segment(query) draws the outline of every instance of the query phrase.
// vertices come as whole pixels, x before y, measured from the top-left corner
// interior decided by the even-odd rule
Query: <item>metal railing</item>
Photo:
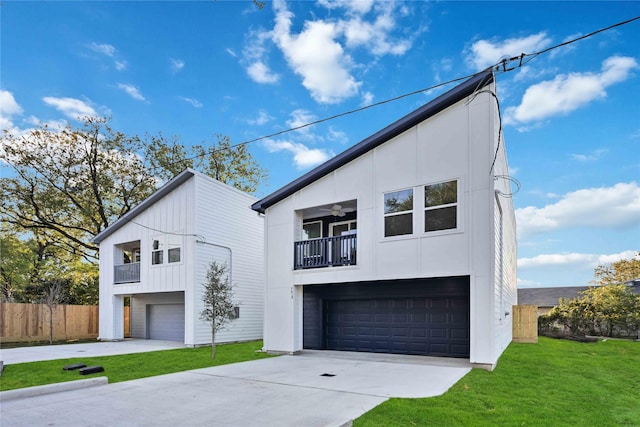
[[[123,283],[140,282],[140,263],[138,262],[136,263],[130,263],[119,265],[114,265],[114,283],[116,284]]]
[[[356,265],[356,252],[357,234],[348,235],[316,239],[294,242],[294,270],[335,266]]]

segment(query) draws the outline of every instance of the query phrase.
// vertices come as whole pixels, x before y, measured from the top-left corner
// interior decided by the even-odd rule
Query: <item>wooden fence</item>
[[[526,343],[538,343],[538,332],[537,309],[537,305],[518,305],[513,307],[512,311],[513,315],[512,324],[512,338],[513,342]]]
[[[5,342],[49,341],[50,319],[48,306],[42,304],[0,303],[0,339]],[[53,308],[53,330],[54,340],[92,339],[98,337],[98,306],[66,305],[59,305]]]

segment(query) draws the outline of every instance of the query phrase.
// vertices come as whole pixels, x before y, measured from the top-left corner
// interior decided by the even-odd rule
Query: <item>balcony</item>
[[[114,266],[114,284],[131,283],[140,282],[140,262],[133,262]]]
[[[346,235],[332,237],[312,239],[302,241],[294,242],[294,270],[328,267],[355,265],[356,261],[357,236],[355,233]]]

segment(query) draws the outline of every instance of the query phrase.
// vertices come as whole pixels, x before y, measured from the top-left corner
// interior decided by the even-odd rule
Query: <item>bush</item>
[[[559,305],[555,307],[546,315],[539,317],[539,333],[543,335],[555,335],[559,330],[559,326],[563,327],[564,331],[574,336],[594,335],[612,337],[625,337],[636,336],[640,328],[640,296],[633,293],[629,287],[621,285],[596,286],[582,292],[580,296],[571,300],[561,299]]]

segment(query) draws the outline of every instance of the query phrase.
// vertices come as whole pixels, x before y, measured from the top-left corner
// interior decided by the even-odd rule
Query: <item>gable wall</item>
[[[497,133],[495,100],[490,94],[480,93],[468,106],[462,101],[309,185],[286,199],[268,208],[265,226],[268,245],[266,256],[267,281],[265,347],[270,350],[289,351],[300,350],[302,341],[301,318],[302,285],[427,277],[471,276],[472,362],[489,363],[495,360],[494,316],[496,312],[493,249],[494,194],[493,179],[489,171],[495,148],[493,139]],[[358,239],[358,261],[356,266],[293,271],[293,243],[300,234],[301,218],[295,212],[306,208],[357,199]],[[414,234],[384,238],[383,196],[385,192],[414,188],[415,206],[421,206],[423,185],[457,179],[459,187],[459,230],[428,233],[419,232],[423,226],[423,210],[414,210]]]

